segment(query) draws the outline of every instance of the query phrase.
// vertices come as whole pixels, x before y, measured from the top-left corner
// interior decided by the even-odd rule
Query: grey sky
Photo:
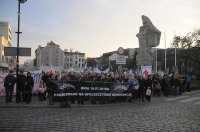
[[[32,47],[32,59],[34,56],[34,52],[38,45],[44,46],[51,40],[60,45],[62,49],[68,49],[73,48],[74,51],[85,52],[87,57],[98,57],[103,53],[113,51],[118,49],[118,47],[129,48],[138,47],[138,40],[136,35],[139,31],[139,28],[142,24],[141,15],[145,15],[149,17],[152,22],[162,33],[159,47],[164,48],[164,42],[163,33],[166,33],[167,48],[172,42],[175,30],[176,35],[183,35],[194,30],[196,28],[200,28],[200,7],[199,9],[200,1],[198,0],[28,0],[27,3],[21,5],[21,30],[23,33],[20,37],[20,46],[25,47]],[[13,32],[17,31],[17,10],[18,6],[16,0],[0,0],[0,21],[10,21],[12,28],[12,45],[16,46],[16,39],[17,35]]]

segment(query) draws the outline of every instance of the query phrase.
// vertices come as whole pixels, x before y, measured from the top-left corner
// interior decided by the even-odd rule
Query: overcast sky
[[[21,16],[20,31],[23,32],[20,36],[20,47],[32,47],[32,58],[34,58],[34,53],[38,45],[45,46],[51,40],[57,44],[60,45],[61,49],[72,49],[75,51],[86,53],[86,57],[100,57],[103,53],[117,50],[118,47],[129,48],[133,48],[138,47],[138,39],[136,35],[139,31],[139,27],[142,26],[142,21],[141,16],[145,15],[150,18],[155,27],[161,31],[162,33],[159,47],[164,48],[164,31],[166,35],[166,41],[167,47],[169,47],[174,35],[174,31],[178,35],[187,35],[185,34],[192,31],[196,28],[200,28],[200,0],[28,0],[27,2],[21,5]],[[12,45],[16,47],[17,39],[17,34],[13,33],[17,31],[17,20],[18,0],[0,0],[0,21],[6,21],[10,22],[12,29]],[[26,57],[25,59],[29,59],[31,57]],[[20,61],[24,60],[22,57]]]

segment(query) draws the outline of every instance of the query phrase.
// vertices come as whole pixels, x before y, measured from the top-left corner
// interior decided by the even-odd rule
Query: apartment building
[[[11,27],[9,22],[6,22],[0,21],[0,35],[2,35],[9,41],[7,42],[11,44]]]
[[[66,48],[64,51],[65,60],[64,58],[64,66],[67,68],[73,67],[74,68],[82,68],[84,67],[86,62],[85,53],[81,53],[77,51],[74,51],[74,53],[71,49],[69,52]]]
[[[52,41],[50,41],[50,43],[49,41],[45,47],[41,47],[39,44],[38,48],[35,51],[35,60],[36,69],[41,69],[38,67],[43,66],[58,66],[63,67],[64,63],[64,55],[62,50],[59,45],[56,44]]]

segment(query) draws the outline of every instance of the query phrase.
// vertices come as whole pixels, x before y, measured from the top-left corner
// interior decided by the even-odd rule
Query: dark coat
[[[56,92],[54,91],[58,89],[58,88],[57,84],[50,78],[52,77],[48,77],[46,80],[47,92],[49,93]]]
[[[19,74],[18,77],[18,83],[19,87],[21,87],[25,86],[26,78],[27,77],[23,74]]]
[[[16,82],[16,77],[15,79],[14,75],[7,75],[5,78],[4,83],[4,87],[14,87],[14,86]]]
[[[34,81],[32,76],[27,76],[25,80],[26,84],[26,88],[33,88],[34,84]]]
[[[145,85],[146,83],[146,88],[150,87],[152,90],[152,80],[148,78],[148,80],[147,78]]]
[[[139,91],[143,91],[145,88],[145,84],[146,86],[145,82],[146,83],[144,78],[141,79],[141,78],[138,79],[139,85]]]
[[[166,78],[162,78],[164,79],[161,79],[161,87],[163,88],[167,88],[169,83],[167,79]]]
[[[180,81],[177,77],[176,80],[175,78],[173,83],[175,87],[179,87],[180,85]]]

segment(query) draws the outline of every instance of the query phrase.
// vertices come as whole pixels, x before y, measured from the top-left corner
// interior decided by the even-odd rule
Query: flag
[[[53,70],[52,65],[51,63],[50,68],[49,74],[53,74]]]
[[[84,69],[87,69],[87,61],[84,67]]]

